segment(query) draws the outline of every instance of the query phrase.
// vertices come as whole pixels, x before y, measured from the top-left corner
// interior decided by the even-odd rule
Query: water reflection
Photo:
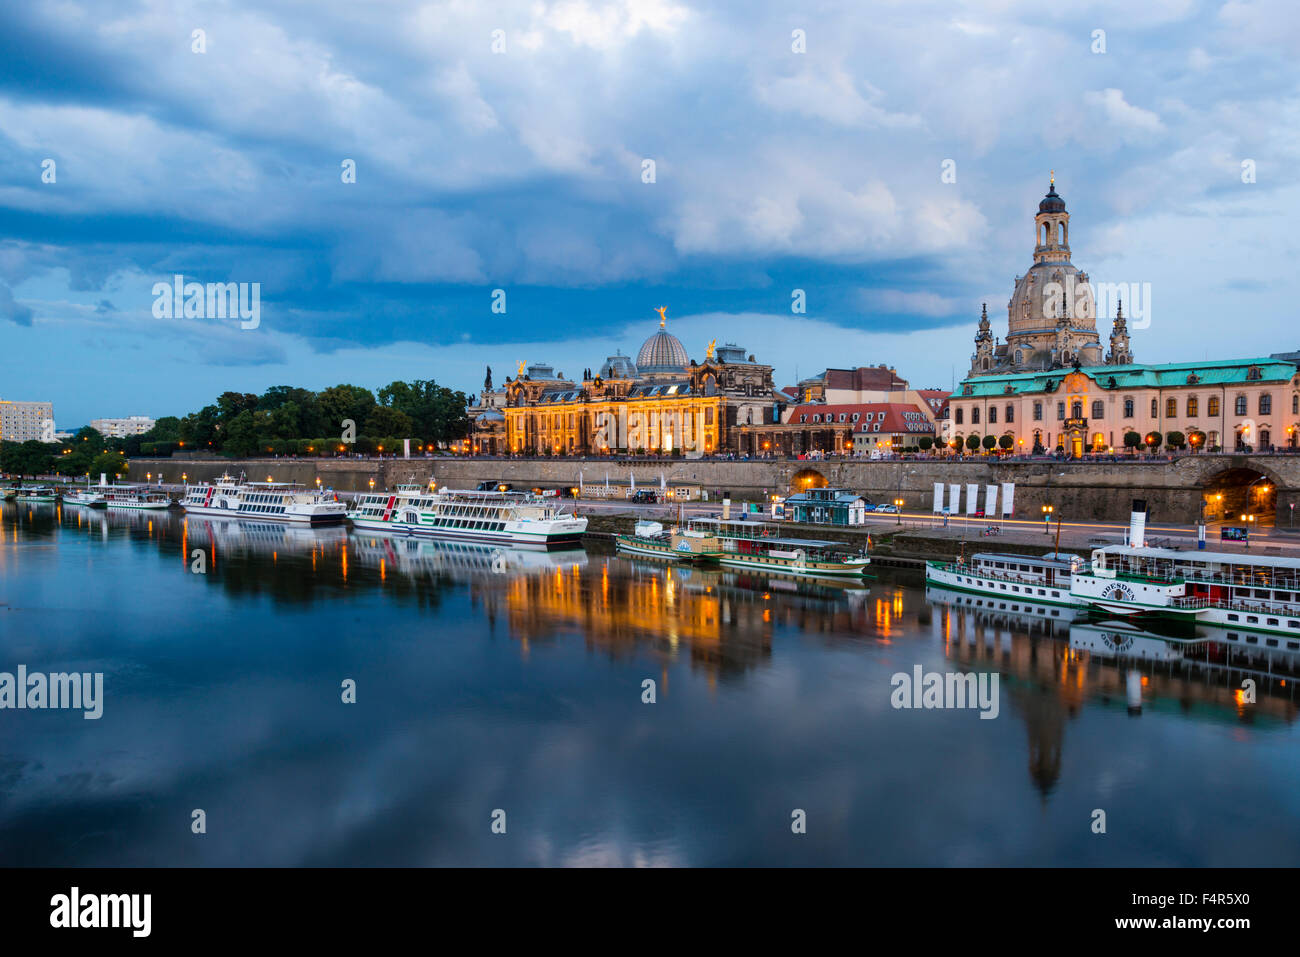
[[[58,714],[0,713],[0,863],[398,864],[709,863],[1293,863],[1300,843],[1296,787],[1274,767],[1294,757],[1294,659],[1238,635],[1205,632],[1179,638],[1053,609],[925,588],[915,576],[883,570],[873,582],[825,582],[738,570],[668,565],[591,550],[527,551],[244,520],[5,503],[0,525],[0,663],[104,669],[109,700],[100,723]],[[902,712],[889,707],[890,676],[918,664],[935,671],[996,671],[1002,677],[1000,721],[950,711]],[[1145,842],[1092,842],[1076,815],[1100,804],[1141,823]],[[188,811],[198,805],[220,824],[222,839],[196,843],[188,835]],[[494,841],[485,823],[492,807],[510,808],[516,840]],[[790,807],[806,808],[816,825],[801,844],[787,841]],[[358,705],[339,703],[342,678],[358,680]],[[642,703],[644,680],[657,682],[657,704]],[[1257,703],[1242,699],[1242,678],[1255,680]],[[1212,819],[1221,840],[1187,824]]]

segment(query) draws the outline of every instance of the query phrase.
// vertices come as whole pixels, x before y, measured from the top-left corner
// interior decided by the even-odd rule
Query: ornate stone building
[[[505,385],[505,447],[510,453],[532,455],[578,455],[631,453],[682,454],[691,457],[733,449],[739,425],[778,422],[781,409],[773,388],[772,367],[761,363],[734,343],[715,349],[716,340],[708,345],[703,361],[690,360],[682,342],[666,330],[666,311],[660,310],[660,328],[641,345],[635,360],[620,353],[607,357],[599,371],[585,370],[581,380],[569,380],[546,364],[523,365]]]
[[[996,343],[985,311],[978,330],[971,372],[951,396],[946,437],[950,449],[974,450],[991,437],[995,447],[1021,452],[1057,451],[1067,455],[1124,452],[1135,436],[1148,448],[1172,444],[1195,451],[1263,449],[1296,446],[1300,428],[1300,382],[1296,362],[1285,356],[1164,364],[1135,364],[1122,304],[1118,302],[1107,354],[1102,359],[1100,342],[1092,316],[1093,292],[1086,276],[1069,262],[1068,236],[1069,215],[1053,184],[1036,215],[1035,263],[1026,276],[1018,277],[1010,304],[1007,342]]]
[[[1088,274],[1073,266],[1069,242],[1069,215],[1064,201],[1055,190],[1054,177],[1035,217],[1034,263],[1025,275],[1016,277],[1013,293],[1008,303],[1008,334],[1005,342],[995,339],[985,303],[977,331],[970,376],[989,375],[1049,370],[1074,366],[1127,365],[1134,361],[1120,304],[1110,339],[1110,352],[1104,355],[1095,319],[1095,296]]]

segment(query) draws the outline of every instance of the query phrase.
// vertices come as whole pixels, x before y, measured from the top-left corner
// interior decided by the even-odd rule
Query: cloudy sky
[[[492,2],[53,0],[0,9],[0,398],[53,400],[60,429],[106,415],[187,413],[225,390],[425,378],[476,391],[489,364],[498,382],[521,361],[548,361],[573,378],[619,348],[630,354],[657,325],[656,305],[697,359],[710,339],[735,342],[775,366],[781,385],[829,366],[892,363],[916,385],[949,387],[968,365],[981,301],[1003,335],[1013,278],[1032,264],[1033,216],[1052,169],[1070,210],[1073,260],[1097,281],[1150,284],[1150,326],[1133,334],[1139,361],[1171,361],[1298,349],[1295,270],[1300,156],[1300,13],[1289,0],[1060,4],[1035,1],[837,3],[533,0]],[[260,323],[155,316],[153,286],[179,273],[193,281],[260,283]],[[805,290],[807,313],[791,312],[793,290]],[[492,312],[495,289],[505,290],[505,313]]]

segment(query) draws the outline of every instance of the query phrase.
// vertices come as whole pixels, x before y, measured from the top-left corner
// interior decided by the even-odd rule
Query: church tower
[[[1133,360],[1126,321],[1122,311],[1122,300],[1118,300],[1117,311],[1110,337],[1110,351],[1106,359],[1107,365],[1124,365],[1131,364]]]
[[[987,304],[984,302],[978,332],[974,339],[976,348],[972,363],[973,370],[987,371],[992,368],[994,357],[994,340],[987,312]]]

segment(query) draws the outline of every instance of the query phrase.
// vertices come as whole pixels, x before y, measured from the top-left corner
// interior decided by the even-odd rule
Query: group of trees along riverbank
[[[0,470],[17,476],[52,473],[71,475],[120,474],[123,460],[137,456],[166,456],[176,451],[194,451],[238,457],[278,454],[329,456],[356,453],[367,454],[400,450],[403,439],[411,439],[412,449],[439,448],[468,435],[467,396],[428,379],[408,382],[395,381],[373,393],[364,387],[342,384],[316,392],[291,386],[273,386],[261,395],[225,391],[214,403],[183,417],[167,416],[158,419],[150,433],[122,438],[108,438],[86,426],[70,440],[53,444],[36,441],[0,443]]]

